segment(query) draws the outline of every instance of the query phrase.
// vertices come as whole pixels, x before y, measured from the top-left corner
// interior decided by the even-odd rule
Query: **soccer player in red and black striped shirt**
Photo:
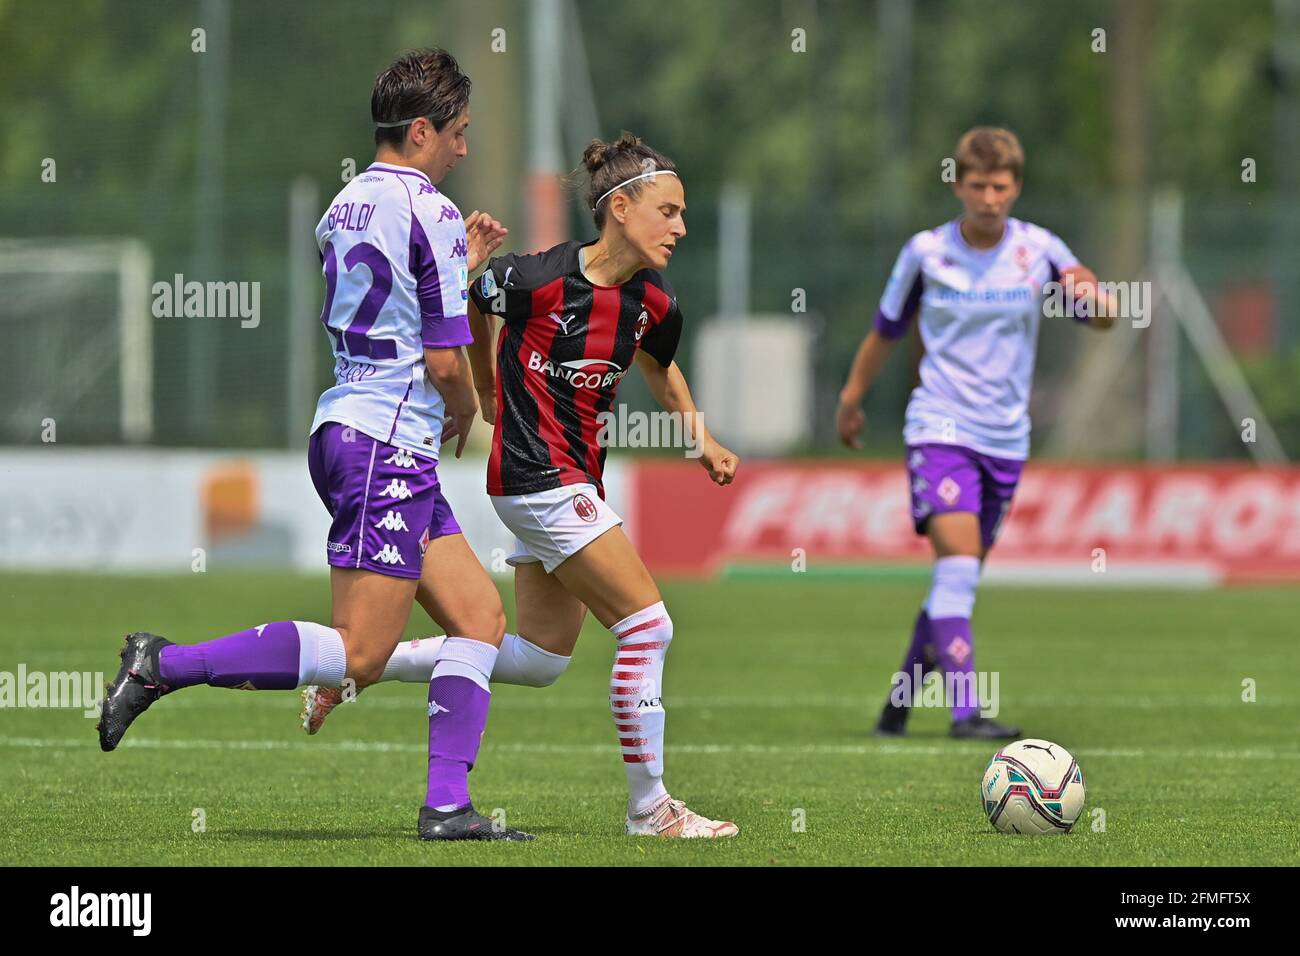
[[[492,682],[541,687],[554,683],[567,666],[588,608],[618,641],[609,694],[630,790],[625,826],[627,834],[710,838],[736,835],[736,824],[705,819],[669,796],[662,783],[664,715],[661,670],[674,629],[656,585],[603,497],[604,438],[601,415],[611,410],[619,382],[634,363],[639,365],[657,402],[680,417],[685,441],[719,486],[732,482],[739,458],[716,442],[705,427],[674,357],[683,323],[672,288],[661,274],[686,230],[684,192],[672,162],[627,132],[615,143],[593,141],[583,155],[591,181],[588,199],[600,237],[589,243],[568,242],[536,255],[497,257],[470,290],[469,321],[474,340],[467,349],[484,418],[495,425],[487,488],[499,516],[518,539],[513,556],[519,634],[505,633],[491,676]],[[398,644],[380,679],[425,682],[443,637]],[[303,727],[314,734],[341,697],[323,687],[308,698]],[[494,368],[491,343],[496,316],[502,319]]]
[[[536,255],[498,257],[471,289],[470,322],[475,341],[468,349],[484,418],[496,425],[486,484],[498,514],[518,539],[514,556],[519,632],[554,662],[570,656],[588,608],[618,639],[609,695],[631,790],[625,832],[678,837],[725,837],[739,832],[734,823],[708,820],[670,797],[662,782],[664,712],[661,689],[663,662],[674,629],[657,587],[603,496],[602,473],[605,456],[598,415],[611,409],[619,383],[635,362],[660,405],[683,418],[692,444],[713,481],[724,486],[733,480],[739,458],[712,438],[699,415],[675,357],[683,320],[671,287],[662,274],[686,230],[684,189],[672,162],[627,132],[615,143],[592,141],[582,157],[591,182],[588,200],[600,237],[589,243],[568,242]],[[493,368],[491,345],[493,316],[502,318]]]

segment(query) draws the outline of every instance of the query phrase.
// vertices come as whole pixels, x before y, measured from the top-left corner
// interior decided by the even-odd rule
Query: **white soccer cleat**
[[[343,701],[343,692],[341,688],[322,687],[315,685],[309,685],[302,690],[303,709],[301,715],[303,729],[310,735],[316,735],[325,719],[334,708]]]
[[[740,830],[734,822],[710,820],[688,809],[682,801],[668,797],[646,814],[633,818],[626,818],[625,829],[626,835],[686,838],[723,838],[736,836]]]

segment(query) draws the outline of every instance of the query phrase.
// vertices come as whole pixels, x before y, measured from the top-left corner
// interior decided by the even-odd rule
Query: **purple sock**
[[[923,606],[917,616],[910,645],[900,670],[911,678],[916,672],[915,668],[919,665],[921,675],[933,669],[935,665],[935,654],[928,613]],[[913,687],[913,693],[919,692],[919,687]]]
[[[431,808],[448,807],[460,808],[469,805],[468,774],[474,765],[486,722],[491,694],[471,679],[462,675],[433,676],[430,683],[429,700],[429,747],[428,788],[425,804]]]
[[[952,710],[954,721],[964,720],[978,713],[979,707],[977,696],[974,692],[973,641],[969,618],[950,617],[930,620],[930,627],[938,663],[947,683],[948,675],[960,676],[971,675],[969,681],[963,679],[955,685],[956,692]]]
[[[171,690],[199,684],[221,687],[261,690],[292,689],[298,686],[300,646],[297,628],[292,621],[281,621],[209,641],[191,645],[172,645],[164,648],[159,655],[161,677]]]

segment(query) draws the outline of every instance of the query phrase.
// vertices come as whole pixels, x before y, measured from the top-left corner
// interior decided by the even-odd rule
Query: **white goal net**
[[[153,433],[152,381],[153,369],[150,288],[151,257],[145,244],[132,239],[64,240],[0,239],[0,331],[9,369],[0,379],[0,442],[25,445],[39,441],[52,421],[57,440],[88,444],[149,441]]]

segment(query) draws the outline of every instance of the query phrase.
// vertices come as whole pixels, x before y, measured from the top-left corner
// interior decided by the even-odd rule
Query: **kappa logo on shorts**
[[[327,544],[327,551],[338,553],[350,553],[351,549],[350,545],[344,543],[329,541]]]
[[[419,467],[419,463],[412,453],[404,449],[397,449],[394,454],[384,461],[385,464],[395,465],[396,467],[414,469]]]
[[[589,497],[582,493],[577,493],[573,499],[573,508],[578,517],[589,523],[596,522],[598,513],[596,507]]]
[[[960,486],[949,476],[945,476],[936,489],[939,497],[947,504],[951,506],[957,501],[960,495]]]
[[[374,527],[381,528],[391,531],[409,531],[409,527],[406,524],[400,512],[389,510],[384,517],[375,523]]]
[[[917,449],[912,452],[907,465],[914,470],[925,464],[925,457],[922,451]]]
[[[386,544],[370,559],[390,565],[400,564],[405,566],[405,563],[401,556],[400,552],[393,544]]]
[[[407,485],[405,480],[395,478],[390,481],[389,485],[379,492],[379,496],[384,496],[391,497],[401,500],[412,498],[413,494]]]

